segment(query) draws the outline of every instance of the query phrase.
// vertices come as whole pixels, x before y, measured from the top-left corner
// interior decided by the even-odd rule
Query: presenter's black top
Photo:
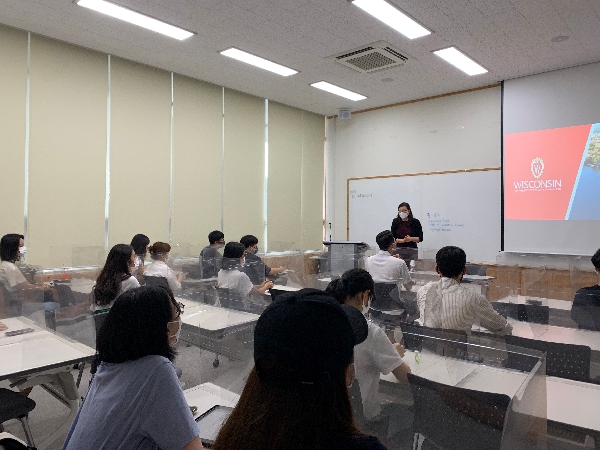
[[[419,237],[420,242],[423,242],[423,233],[421,224],[419,220],[415,218],[404,221],[399,217],[396,217],[393,221],[391,227],[391,231],[395,239],[403,239],[407,235],[414,237]],[[397,244],[397,247],[404,248],[417,248],[417,242],[406,242],[408,243]]]
[[[571,311],[571,318],[577,323],[579,328],[596,331],[600,331],[600,285],[596,285],[591,287],[586,287],[578,290],[574,299]]]

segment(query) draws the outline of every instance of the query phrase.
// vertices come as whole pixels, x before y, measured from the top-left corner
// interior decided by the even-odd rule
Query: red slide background
[[[504,137],[504,183],[505,191],[504,204],[505,219],[512,220],[564,220],[592,124],[540,131],[510,134]],[[544,171],[539,180],[562,180],[561,190],[538,190],[522,192],[518,192],[514,183],[524,181],[536,181],[531,171],[532,160],[538,157],[544,161]]]

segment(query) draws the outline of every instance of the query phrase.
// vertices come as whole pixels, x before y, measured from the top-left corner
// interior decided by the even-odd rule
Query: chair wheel
[[[213,360],[213,367],[217,368],[218,366],[219,368],[220,362],[219,360],[215,360],[214,362]]]

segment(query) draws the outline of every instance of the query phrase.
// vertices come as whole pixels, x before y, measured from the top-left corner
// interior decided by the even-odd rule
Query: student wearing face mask
[[[86,449],[109,450],[148,449],[199,450],[203,448],[199,435],[199,430],[183,394],[173,363],[176,353],[173,347],[177,342],[181,328],[180,307],[164,288],[144,286],[124,293],[115,302],[97,336],[97,348],[100,365],[66,439],[63,450],[75,450]]]
[[[144,272],[144,277],[161,277],[166,278],[169,288],[173,291],[181,289],[181,282],[185,277],[184,272],[177,275],[175,273],[166,263],[168,260],[171,247],[168,243],[160,242],[156,242],[149,247],[150,256],[153,261],[146,269]]]
[[[380,327],[368,319],[368,336],[366,340],[355,347],[354,352],[356,378],[359,383],[364,415],[367,420],[373,422],[378,422],[389,416],[390,412],[381,406],[378,400],[379,381],[381,372],[385,375],[391,372],[402,383],[408,384],[407,374],[412,370],[402,359],[405,353],[404,347],[397,343],[393,344]],[[334,280],[330,283],[325,292],[333,297],[341,304],[349,305],[365,313],[369,307],[374,289],[374,281],[370,274],[362,269],[352,269],[345,272],[340,279]]]
[[[409,204],[403,201],[398,207],[398,216],[392,221],[391,230],[395,240],[397,251],[406,262],[410,265],[410,261],[416,259],[417,248],[417,244],[423,241],[423,233],[422,226],[419,220],[413,217],[413,214]]]
[[[93,291],[93,308],[95,313],[99,313],[108,312],[117,297],[125,292],[131,290],[140,286],[139,282],[131,273],[135,260],[136,255],[132,247],[125,244],[117,244],[111,248],[104,266],[97,279]]]
[[[273,276],[281,273],[286,269],[283,267],[272,268],[265,264],[261,258],[255,254],[258,252],[258,238],[252,235],[246,235],[241,238],[240,242],[245,248],[245,263],[242,269],[243,272],[246,273],[254,285],[259,285],[264,281],[266,276]]]
[[[223,257],[222,268],[218,273],[218,287],[237,290],[241,294],[245,296],[251,294],[263,294],[273,286],[273,282],[266,280],[258,285],[254,285],[246,273],[239,270],[244,266],[245,253],[245,249],[243,244],[235,242],[230,242],[225,245]]]
[[[209,245],[204,248],[200,253],[199,262],[201,270],[201,276],[203,279],[216,277],[221,268],[222,258],[221,254],[217,250],[225,246],[224,234],[220,231],[216,230],[208,234]]]
[[[19,316],[22,312],[22,306],[21,302],[24,298],[23,295],[36,296],[36,292],[49,291],[48,285],[42,285],[32,284],[27,281],[15,263],[19,261],[21,257],[25,252],[24,239],[24,235],[14,234],[6,234],[0,240],[0,283],[5,290],[5,296],[6,308],[8,316]]]

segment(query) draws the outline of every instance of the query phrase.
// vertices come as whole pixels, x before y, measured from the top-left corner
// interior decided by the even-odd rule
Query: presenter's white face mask
[[[24,256],[26,253],[26,246],[23,246],[19,248],[19,251],[20,255]]]
[[[401,219],[404,219],[408,217],[409,215],[408,213],[404,212],[400,212],[399,215]]]

